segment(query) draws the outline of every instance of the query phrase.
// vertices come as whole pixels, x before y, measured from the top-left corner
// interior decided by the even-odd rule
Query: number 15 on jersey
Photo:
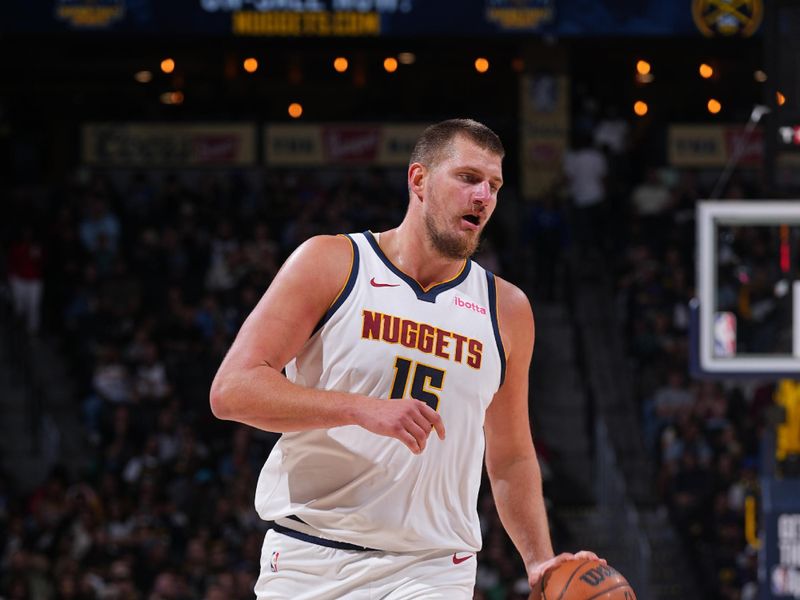
[[[439,396],[435,391],[441,391],[444,383],[445,371],[431,366],[398,356],[394,363],[395,375],[389,398],[398,399],[406,397],[406,392],[409,380],[411,381],[410,397],[424,402],[434,410],[438,410],[439,402]]]

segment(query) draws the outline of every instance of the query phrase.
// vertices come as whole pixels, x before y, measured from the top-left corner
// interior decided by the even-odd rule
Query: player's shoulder
[[[323,255],[332,253],[336,256],[348,256],[352,254],[352,241],[348,235],[340,234],[338,235],[318,235],[310,237],[297,247],[296,251],[305,255]]]
[[[318,235],[307,239],[292,253],[292,261],[319,267],[341,265],[349,266],[353,259],[354,247],[352,240],[347,235]]]
[[[497,293],[497,301],[498,311],[502,313],[505,312],[513,314],[520,313],[532,313],[530,301],[528,297],[524,291],[514,284],[496,275],[495,278]]]
[[[307,239],[298,246],[286,262],[282,270],[296,277],[302,278],[307,282],[325,285],[329,283],[338,291],[341,280],[346,279],[352,268],[355,249],[352,240],[344,235],[318,235]]]
[[[534,319],[530,301],[525,292],[517,286],[495,274],[498,320],[503,337],[517,337],[521,334],[528,334],[533,335],[534,325]]]

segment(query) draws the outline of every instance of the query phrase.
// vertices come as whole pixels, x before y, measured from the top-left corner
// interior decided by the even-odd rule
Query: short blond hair
[[[505,154],[505,150],[499,136],[487,126],[475,120],[458,118],[446,120],[427,127],[419,137],[411,154],[410,164],[419,163],[428,167],[432,167],[442,160],[448,148],[457,136],[462,135],[482,148],[502,158]]]

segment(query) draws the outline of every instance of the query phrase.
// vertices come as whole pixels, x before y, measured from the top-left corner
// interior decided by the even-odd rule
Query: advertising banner
[[[668,132],[668,156],[670,164],[677,167],[704,168],[722,168],[735,153],[739,153],[738,167],[760,167],[763,156],[763,131],[758,127],[747,134],[744,126],[722,125],[671,125]]]
[[[788,478],[783,480],[771,479],[761,481],[761,492],[763,500],[762,517],[763,540],[760,550],[760,581],[759,600],[800,600],[800,480]]]
[[[520,130],[520,154],[522,181],[522,192],[525,197],[531,198],[552,192],[553,185],[561,178],[563,157],[567,149],[570,123],[569,108],[569,81],[567,77],[552,70],[541,69],[530,75],[523,76],[520,81],[520,105],[521,109]]]
[[[327,124],[315,125],[297,124],[271,125],[264,127],[264,160],[268,166],[291,167],[334,165],[369,165],[389,167],[402,167],[408,164],[410,154],[419,135],[428,124]]]
[[[0,33],[36,32],[115,32],[175,35],[213,35],[274,37],[479,36],[502,36],[540,34],[563,36],[643,36],[746,37],[759,33],[763,11],[763,0],[741,0],[735,3],[710,0],[667,2],[660,0],[453,0],[447,1],[417,0],[172,0],[168,2],[153,0],[7,0],[0,4]]]
[[[160,168],[211,166],[246,166],[256,164],[256,129],[254,125],[241,123],[185,124],[145,123],[141,124],[93,123],[84,125],[82,129],[82,156],[84,163],[95,166],[114,167],[137,167]]]

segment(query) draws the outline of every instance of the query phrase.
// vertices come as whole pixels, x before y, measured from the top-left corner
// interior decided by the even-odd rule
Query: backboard
[[[798,266],[800,243],[800,201],[753,200],[749,201],[702,201],[697,206],[697,298],[692,303],[691,351],[692,372],[696,376],[721,377],[741,375],[800,378],[800,270]]]

